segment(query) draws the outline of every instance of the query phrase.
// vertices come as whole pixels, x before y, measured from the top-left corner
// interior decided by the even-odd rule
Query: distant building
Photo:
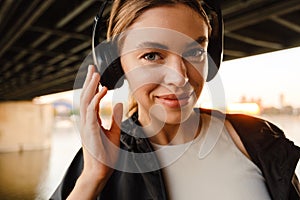
[[[280,109],[284,108],[286,106],[285,97],[285,96],[282,92],[279,96],[279,101]]]
[[[52,104],[54,108],[55,112],[56,117],[57,116],[64,117],[69,117],[71,115],[72,111],[72,103],[70,101],[63,99],[58,99],[60,100],[55,100]]]
[[[254,102],[247,102],[243,103],[232,103],[227,106],[227,112],[232,113],[240,113],[254,115],[259,115],[261,112],[261,110],[258,104]]]

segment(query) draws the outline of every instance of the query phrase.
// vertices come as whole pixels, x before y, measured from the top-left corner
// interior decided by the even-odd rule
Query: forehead
[[[205,49],[207,42],[207,37],[203,36],[199,36],[198,38],[192,38],[177,31],[170,29],[154,27],[148,28],[142,28],[130,30],[123,33],[120,40],[121,42],[121,50],[122,54],[126,54],[139,49],[152,48],[167,50],[174,52],[180,52],[185,49],[198,45],[200,45]]]
[[[208,34],[208,28],[205,21],[201,15],[189,7],[185,5],[181,4],[175,4],[175,5],[155,7],[147,10],[137,18],[133,24],[128,28],[130,29],[150,27],[157,27],[169,29],[180,32],[183,34],[187,35],[192,38],[196,35],[203,34]]]
[[[177,4],[173,6],[162,6],[153,8],[146,10],[143,14],[139,16],[123,35],[123,39],[122,43],[123,50],[128,51],[133,50],[142,43],[157,43],[165,45],[172,49],[192,43],[196,40],[200,38],[208,38],[208,28],[202,16],[189,7],[182,4]]]

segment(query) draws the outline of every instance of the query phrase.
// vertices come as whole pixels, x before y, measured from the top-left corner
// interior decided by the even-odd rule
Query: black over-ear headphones
[[[92,36],[92,52],[94,64],[96,65],[98,70],[101,75],[101,79],[100,82],[102,86],[106,86],[109,90],[118,88],[122,86],[124,81],[124,72],[121,66],[116,40],[108,42],[103,42],[99,45],[99,41],[98,41],[100,32],[99,29],[99,21],[102,21],[104,11],[109,3],[113,2],[113,0],[105,0],[102,4],[100,8],[99,13],[95,16],[93,29]],[[220,7],[218,0],[203,0],[202,6],[209,18],[212,29],[211,35],[209,39],[208,48],[208,59],[209,63],[207,81],[212,80],[217,73],[221,63],[223,55],[223,22],[222,15]]]

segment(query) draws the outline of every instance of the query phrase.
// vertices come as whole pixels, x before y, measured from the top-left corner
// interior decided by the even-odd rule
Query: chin
[[[160,121],[166,124],[175,125],[185,122],[191,115],[193,111],[193,107],[191,106],[186,106],[179,109],[170,110],[166,110],[166,112],[162,113],[158,113],[156,114],[156,118]]]

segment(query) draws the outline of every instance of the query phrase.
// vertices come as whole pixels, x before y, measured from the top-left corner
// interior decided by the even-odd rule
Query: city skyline
[[[295,107],[300,107],[300,58],[299,60],[300,52],[300,47],[254,56],[223,62],[220,69],[220,76],[223,83],[227,102],[233,102],[239,100],[240,96],[248,96],[252,98],[258,98],[262,99],[264,106],[272,106],[276,107],[280,106],[279,94],[284,94],[286,103]]]

